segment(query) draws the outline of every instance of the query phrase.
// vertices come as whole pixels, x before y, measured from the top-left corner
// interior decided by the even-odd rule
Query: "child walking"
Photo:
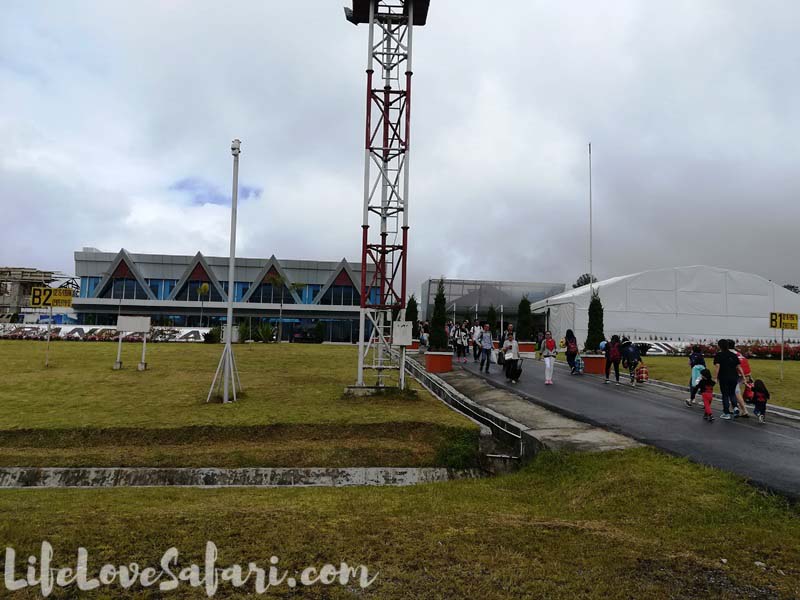
[[[713,390],[716,382],[712,378],[711,372],[707,369],[703,369],[701,373],[701,377],[698,383],[693,387],[693,394],[700,393],[704,404],[704,420],[711,422],[714,420],[713,414],[711,409],[711,405],[713,398]]]
[[[702,372],[707,369],[705,364],[697,364],[692,367],[690,382],[690,398],[685,401],[685,402],[688,407],[692,407],[696,402],[695,398],[697,393],[697,384],[702,380]]]
[[[759,423],[764,423],[766,410],[767,401],[770,399],[770,395],[763,381],[757,378],[753,385],[753,398],[755,407],[754,414],[757,415]]]

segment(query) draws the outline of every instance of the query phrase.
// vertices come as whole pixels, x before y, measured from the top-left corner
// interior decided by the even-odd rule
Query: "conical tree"
[[[447,335],[445,330],[447,318],[446,311],[446,300],[443,282],[440,278],[435,298],[433,316],[431,320],[430,347],[431,351],[448,351],[448,342]]]
[[[517,329],[517,341],[529,341],[532,339],[533,321],[531,310],[531,304],[527,297],[524,295],[519,304],[518,310]]]
[[[406,310],[406,321],[412,322],[412,335],[413,339],[419,339],[420,332],[418,318],[418,308],[417,301],[413,293],[407,303]]]
[[[588,312],[588,333],[585,345],[585,349],[589,352],[597,350],[600,344],[605,338],[604,334],[603,315],[603,308],[598,291],[593,290]]]
[[[494,333],[496,327],[497,321],[497,314],[493,304],[490,304],[489,308],[487,312],[487,321],[490,327],[490,332]]]

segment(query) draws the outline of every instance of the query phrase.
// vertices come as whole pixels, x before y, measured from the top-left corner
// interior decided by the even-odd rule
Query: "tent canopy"
[[[758,275],[708,266],[690,266],[646,271],[613,278],[571,290],[535,303],[532,307],[533,312],[548,314],[548,326],[556,337],[561,337],[568,328],[573,329],[579,340],[584,341],[588,332],[588,311],[592,288],[599,294],[604,310],[604,331],[607,338],[616,333],[643,340],[660,338],[676,341],[714,340],[722,337],[740,340],[753,339],[780,339],[780,330],[770,329],[769,316],[771,312],[800,313],[800,296]],[[793,332],[788,332],[787,337],[799,337]]]

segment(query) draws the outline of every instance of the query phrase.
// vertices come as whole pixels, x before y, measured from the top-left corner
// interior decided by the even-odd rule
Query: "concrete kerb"
[[[483,473],[476,469],[418,468],[384,468],[380,467],[344,468],[247,468],[231,469],[209,468],[55,468],[9,467],[0,469],[0,488],[96,488],[119,487],[160,487],[164,486],[217,488],[225,487],[326,487],[369,486],[402,486],[483,477]]]

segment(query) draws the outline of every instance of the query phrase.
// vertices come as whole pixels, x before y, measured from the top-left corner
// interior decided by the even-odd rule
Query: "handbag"
[[[504,354],[504,360],[513,360],[513,352],[509,351]]]
[[[499,350],[496,351],[496,363],[499,365],[504,365],[505,361],[505,356],[503,352]]]

